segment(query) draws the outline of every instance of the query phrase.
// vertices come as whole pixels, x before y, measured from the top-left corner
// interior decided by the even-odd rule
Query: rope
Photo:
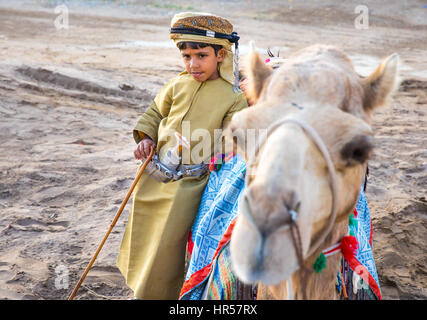
[[[291,234],[295,248],[299,264],[300,265],[302,290],[303,298],[305,300],[307,300],[306,290],[307,284],[307,278],[305,278],[309,275],[310,271],[305,265],[304,262],[302,243],[301,239],[300,232],[298,225],[295,222],[293,217],[291,220],[290,228],[291,230]]]

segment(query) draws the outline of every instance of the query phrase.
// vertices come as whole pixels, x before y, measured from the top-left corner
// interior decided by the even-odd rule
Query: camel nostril
[[[289,213],[292,210],[298,212],[300,207],[300,202],[299,198],[297,194],[294,190],[287,190],[283,192],[282,193],[282,198],[283,204]]]
[[[276,231],[279,229],[281,230],[290,224],[291,220],[297,220],[301,203],[297,192],[292,189],[283,190],[278,190],[278,193],[273,197],[265,192],[265,186],[259,185],[250,185],[246,191],[242,205],[242,211],[246,218],[258,231],[263,238]]]
[[[351,164],[353,162],[364,163],[369,157],[373,148],[372,137],[370,136],[359,135],[354,137],[351,141],[344,145],[341,151],[341,157],[346,160]]]

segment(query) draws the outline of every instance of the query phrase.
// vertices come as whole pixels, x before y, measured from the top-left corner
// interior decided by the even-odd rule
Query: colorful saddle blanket
[[[221,165],[218,171],[212,171],[203,195],[197,216],[191,230],[188,245],[189,259],[185,281],[180,294],[180,299],[185,300],[215,299],[228,300],[234,300],[237,296],[242,297],[242,291],[246,291],[245,297],[252,296],[247,287],[243,288],[231,272],[229,252],[229,242],[237,215],[239,201],[244,189],[246,166],[244,160],[237,154]],[[372,228],[370,215],[366,197],[362,188],[360,192],[360,196],[355,209],[355,216],[357,223],[349,227],[359,241],[359,248],[354,260],[342,267],[348,266],[359,275],[374,293],[377,298],[381,299],[381,294],[379,286],[375,264],[372,252]],[[340,288],[338,281],[336,288]],[[343,275],[348,277],[348,272]]]
[[[207,185],[204,191],[198,213],[192,227],[189,239],[188,249],[190,256],[185,281],[180,294],[180,299],[191,300],[201,300],[210,272],[211,273],[214,262],[214,258],[218,257],[225,244],[228,243],[231,232],[227,234],[226,230],[235,225],[233,222],[237,216],[239,199],[244,189],[246,167],[245,163],[240,156],[236,155],[224,163],[218,171],[212,171]]]
[[[341,258],[341,273],[344,279],[342,279],[338,273],[337,280],[337,288],[342,294],[342,282],[343,280],[347,288],[349,299],[382,299],[375,262],[372,249],[373,231],[371,218],[367,200],[364,190],[364,184],[360,191],[359,197],[354,212],[354,216],[357,223],[353,224],[349,224],[349,234],[354,234],[358,242],[358,249],[354,258],[347,260]]]

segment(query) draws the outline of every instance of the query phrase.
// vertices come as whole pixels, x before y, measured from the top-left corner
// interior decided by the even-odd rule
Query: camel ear
[[[272,74],[273,70],[270,66],[267,66],[256,51],[255,46],[253,40],[250,43],[250,51],[245,62],[244,73],[248,80],[247,89],[246,93],[250,101],[255,103],[259,98],[267,78]]]
[[[364,79],[362,84],[364,91],[364,109],[368,112],[382,105],[386,102],[387,98],[398,86],[398,73],[400,58],[398,54],[394,53],[385,59],[374,72]]]

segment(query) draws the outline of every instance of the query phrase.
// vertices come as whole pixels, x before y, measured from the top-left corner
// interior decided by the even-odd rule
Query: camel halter
[[[268,127],[267,132],[261,137],[259,142],[255,147],[254,155],[248,162],[248,168],[251,168],[255,162],[261,145],[263,145],[269,136],[277,129],[283,125],[289,123],[295,124],[302,128],[315,144],[322,154],[326,162],[328,168],[330,179],[330,184],[332,192],[332,208],[328,224],[321,235],[317,239],[314,244],[310,247],[306,256],[309,257],[318,249],[332,230],[337,215],[338,207],[338,186],[336,172],[329,153],[323,141],[320,137],[316,130],[303,120],[292,118],[285,118],[277,121]],[[300,266],[302,269],[304,264],[301,240],[297,223],[298,217],[298,208],[287,208],[291,217],[289,223],[280,226],[271,232],[283,231],[291,228],[291,232]],[[250,209],[250,206],[248,200],[249,194],[245,193],[242,200],[243,214],[260,234],[263,240],[262,233],[256,224]],[[246,187],[249,186],[249,174],[246,174],[245,181]],[[295,238],[294,229],[297,230]]]

